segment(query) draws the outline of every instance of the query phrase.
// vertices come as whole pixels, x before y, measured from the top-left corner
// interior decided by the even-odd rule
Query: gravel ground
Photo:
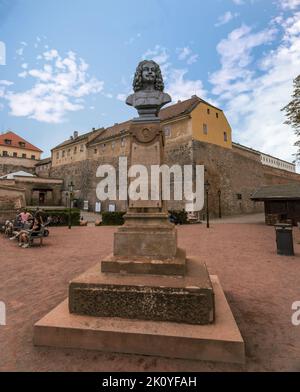
[[[210,273],[218,275],[230,305],[245,341],[247,358],[245,366],[120,354],[108,354],[92,351],[33,347],[33,325],[67,296],[68,281],[99,261],[104,256],[111,252],[114,228],[102,227],[52,228],[50,236],[42,248],[21,249],[13,242],[0,235],[0,300],[5,302],[7,307],[7,326],[0,326],[0,370],[15,371],[300,371],[300,327],[293,326],[291,322],[291,306],[294,301],[300,300],[300,233],[295,227],[294,232],[296,257],[278,256],[275,251],[275,237],[274,228],[259,224],[242,224],[227,223],[213,225],[208,231],[204,225],[179,226],[179,245],[186,248],[189,255],[197,256],[207,263]]]

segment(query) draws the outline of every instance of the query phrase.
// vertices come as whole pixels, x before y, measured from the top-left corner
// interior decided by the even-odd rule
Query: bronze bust
[[[139,118],[133,120],[135,121],[159,121],[158,114],[161,108],[167,103],[171,102],[171,98],[168,94],[164,93],[164,84],[160,68],[158,64],[151,60],[145,60],[140,62],[136,70],[133,83],[134,94],[129,96],[126,101],[127,104],[136,108],[139,114]]]

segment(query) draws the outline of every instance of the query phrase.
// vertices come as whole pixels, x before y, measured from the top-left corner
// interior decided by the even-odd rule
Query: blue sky
[[[292,160],[294,137],[292,130],[283,123],[284,117],[280,110],[289,100],[292,92],[292,80],[300,71],[300,0],[211,0],[207,2],[196,0],[150,0],[146,2],[134,0],[116,0],[112,2],[99,0],[0,0],[0,64],[4,57],[3,46],[6,50],[5,65],[0,65],[0,132],[11,129],[45,150],[44,157],[48,155],[51,148],[67,138],[76,130],[83,134],[95,127],[106,126],[129,119],[135,115],[133,110],[125,105],[124,99],[130,92],[133,73],[138,62],[143,58],[152,58],[160,64],[165,78],[166,89],[175,102],[195,94],[221,107],[225,112],[233,129],[233,140],[288,160]]]

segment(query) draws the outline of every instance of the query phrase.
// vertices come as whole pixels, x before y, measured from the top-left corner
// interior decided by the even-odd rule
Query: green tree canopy
[[[297,140],[295,144],[298,148],[296,155],[296,161],[300,161],[300,74],[293,80],[293,90],[292,99],[281,111],[285,111],[287,119],[284,123],[290,125],[293,129],[297,137]]]

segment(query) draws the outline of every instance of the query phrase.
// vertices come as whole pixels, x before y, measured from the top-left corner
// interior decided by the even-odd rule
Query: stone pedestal
[[[64,301],[34,325],[34,345],[39,346],[94,350],[105,352],[124,353],[196,360],[214,361],[243,364],[245,360],[245,345],[217,277],[211,276],[212,283],[215,296],[215,304],[216,318],[214,324],[200,325],[155,321],[148,321],[114,317],[97,317],[87,316],[70,313],[68,309],[68,300]]]
[[[125,223],[114,235],[114,241],[113,254],[103,260],[101,264],[101,271],[107,273],[117,273],[124,272],[134,274],[179,275],[184,275],[186,271],[185,251],[177,249],[177,232],[175,226],[169,222],[168,215],[163,201],[161,198],[161,188],[157,193],[158,197],[157,200],[151,200],[150,191],[151,165],[161,165],[163,162],[163,155],[164,139],[160,120],[145,123],[140,121],[133,122],[130,128],[131,140],[130,166],[143,164],[148,169],[148,176],[149,200],[133,200],[129,199],[129,207],[125,219]]]
[[[215,313],[214,304],[214,295],[212,285],[205,264],[188,261],[187,273],[183,276],[170,276],[162,275],[158,276],[130,274],[100,273],[98,264],[69,283],[69,307],[70,313],[100,317],[117,317],[133,319],[177,322],[182,323],[205,325],[213,322]]]

